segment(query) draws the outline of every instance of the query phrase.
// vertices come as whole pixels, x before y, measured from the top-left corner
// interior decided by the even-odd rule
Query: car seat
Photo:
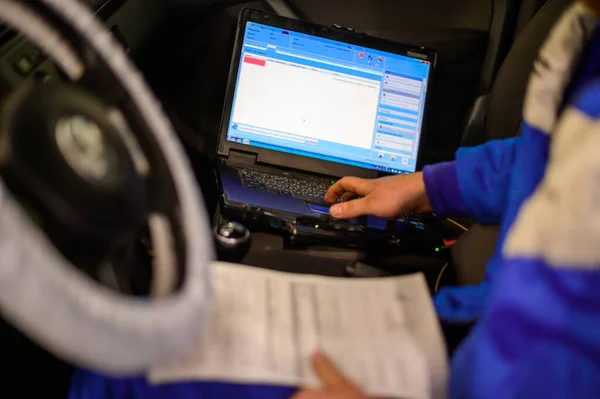
[[[522,119],[522,108],[529,76],[540,47],[554,24],[573,0],[549,0],[538,11],[518,36],[499,71],[489,94],[478,98],[474,106],[462,140],[462,146],[474,146],[493,140],[518,136]],[[496,243],[500,226],[475,224],[461,238],[453,247],[452,252],[457,280],[460,285],[478,284],[483,279],[486,266],[496,248]]]

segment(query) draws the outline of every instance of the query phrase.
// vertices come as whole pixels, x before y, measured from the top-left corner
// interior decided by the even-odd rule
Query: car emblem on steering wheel
[[[104,134],[101,129],[96,123],[81,115],[74,115],[61,118],[56,125],[55,132],[55,138],[61,153],[71,168],[79,175],[84,178],[94,181],[102,181],[106,179],[111,171],[115,166],[114,147],[112,157],[110,155],[111,149],[106,142],[104,138]]]

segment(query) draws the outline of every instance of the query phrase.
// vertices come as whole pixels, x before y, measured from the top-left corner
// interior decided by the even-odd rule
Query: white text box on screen
[[[291,64],[272,61],[267,59],[265,63],[243,62],[238,83],[233,122],[274,130],[361,148],[371,149],[380,88],[380,83],[375,81],[372,83],[354,79],[350,76],[337,75],[329,72],[305,68]]]
[[[384,91],[382,95],[384,99],[397,102],[404,102],[418,106],[420,102],[421,101],[417,98],[412,97],[404,95],[391,93],[386,91]]]
[[[376,140],[382,140],[396,143],[401,144],[408,145],[412,146],[414,142],[415,141],[404,138],[385,134],[384,134],[378,133],[376,136]]]
[[[424,81],[417,80],[405,78],[388,74],[386,74],[385,77],[385,81],[391,84],[403,84],[407,85],[414,86],[420,89],[424,83]]]
[[[376,144],[382,147],[388,148],[391,149],[399,150],[407,152],[412,152],[412,147],[407,145],[403,145],[392,142],[386,141],[377,141]]]
[[[415,120],[416,121],[418,121],[418,116],[416,115],[403,112],[399,112],[383,108],[379,108],[378,111],[382,113],[394,115],[402,117],[411,118]]]
[[[411,111],[418,111],[419,109],[418,105],[414,104],[404,101],[394,101],[385,97],[382,100],[382,105],[388,105],[394,107]]]
[[[397,119],[384,116],[379,116],[378,119],[380,121],[394,123],[400,124],[405,126],[414,127],[418,127],[418,125],[416,122],[412,122],[404,120]]]
[[[381,132],[385,132],[395,134],[415,135],[416,131],[414,130],[406,129],[385,124],[380,124],[379,123],[378,128]]]
[[[394,90],[408,93],[420,96],[422,88],[420,87],[410,85],[402,84],[393,84],[388,81],[384,81],[384,85],[386,89]]]

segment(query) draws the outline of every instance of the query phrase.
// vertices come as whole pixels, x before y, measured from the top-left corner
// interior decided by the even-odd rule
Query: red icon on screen
[[[366,55],[362,52],[360,52],[358,55],[359,58],[362,58]]]
[[[382,56],[378,56],[378,58],[377,58],[380,63],[383,61],[383,57]]]

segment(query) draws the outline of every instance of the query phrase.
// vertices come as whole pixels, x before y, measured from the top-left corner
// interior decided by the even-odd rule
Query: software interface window
[[[398,173],[415,171],[430,64],[423,60],[378,51],[256,23],[247,23],[228,134],[229,141],[358,166]]]

